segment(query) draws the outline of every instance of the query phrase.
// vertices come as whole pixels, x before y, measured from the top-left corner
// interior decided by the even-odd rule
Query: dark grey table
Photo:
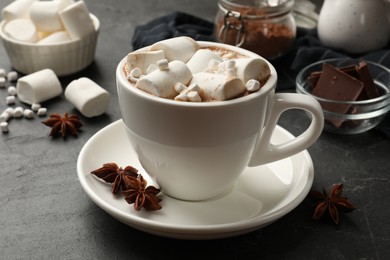
[[[323,133],[317,142],[308,150],[314,162],[315,174],[313,189],[320,190],[335,183],[344,183],[346,196],[356,205],[357,210],[341,216],[341,224],[337,227],[329,221],[313,221],[311,217],[314,208],[311,200],[307,198],[294,210],[273,224],[248,234],[226,239],[199,241],[177,240],[153,236],[129,227],[116,220],[93,203],[83,191],[77,178],[76,165],[78,154],[88,139],[105,126],[121,117],[116,95],[115,70],[117,62],[132,49],[130,42],[135,26],[145,23],[156,17],[167,14],[173,10],[184,11],[212,21],[217,9],[216,1],[184,1],[176,0],[154,1],[150,0],[136,1],[120,1],[86,0],[89,10],[99,17],[102,25],[97,50],[95,62],[85,70],[72,76],[61,79],[63,86],[78,77],[85,76],[97,82],[109,91],[112,98],[106,114],[94,119],[81,118],[84,123],[83,129],[78,138],[52,139],[48,137],[49,129],[41,124],[38,118],[31,120],[22,119],[10,121],[8,134],[0,134],[0,259],[200,259],[205,256],[209,259],[386,259],[390,256],[390,213],[389,209],[390,185],[390,141],[376,129],[364,134],[349,136],[341,136]],[[280,124],[294,134],[300,133],[307,123],[299,112],[293,111],[282,116]],[[62,96],[44,104],[50,112],[62,112],[78,113]],[[11,70],[4,48],[0,47],[0,67]],[[5,109],[6,90],[0,90],[0,110]],[[0,4],[1,9],[9,2],[4,0]]]

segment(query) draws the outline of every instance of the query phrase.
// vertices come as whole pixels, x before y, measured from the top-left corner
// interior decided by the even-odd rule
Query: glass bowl
[[[296,80],[296,92],[310,96],[318,100],[322,107],[326,107],[328,110],[323,109],[325,121],[324,130],[330,132],[340,134],[356,134],[365,132],[375,127],[383,120],[390,108],[390,69],[380,64],[368,61],[365,61],[379,92],[379,96],[371,99],[356,101],[341,101],[325,99],[312,94],[312,89],[307,79],[310,74],[315,71],[322,71],[323,64],[326,63],[337,68],[353,65],[357,65],[361,60],[346,58],[338,58],[334,59],[322,60],[307,66],[298,73]],[[349,106],[348,112],[342,114],[331,110],[332,106],[341,106]]]

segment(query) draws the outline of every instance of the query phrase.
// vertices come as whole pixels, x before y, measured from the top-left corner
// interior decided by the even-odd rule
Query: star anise
[[[119,189],[125,190],[131,187],[134,187],[134,182],[137,182],[138,170],[131,166],[128,166],[124,168],[120,167],[115,163],[105,163],[102,167],[91,172],[91,173],[109,183],[113,183],[112,192],[114,195],[118,193]]]
[[[339,212],[343,212],[347,213],[353,211],[355,208],[351,202],[345,197],[342,198],[343,184],[335,184],[332,188],[329,195],[323,187],[323,193],[316,191],[312,191],[308,194],[318,201],[313,215],[313,219],[318,219],[322,217],[327,210],[329,214],[334,223],[337,224],[339,223]]]
[[[62,116],[56,113],[50,114],[48,119],[42,122],[44,124],[52,128],[50,134],[53,137],[60,133],[63,138],[69,133],[73,135],[73,136],[77,136],[78,132],[82,125],[81,121],[79,119],[76,115],[69,115],[65,111],[64,116]]]
[[[130,204],[134,203],[134,207],[136,211],[140,211],[144,207],[148,211],[153,211],[158,210],[162,208],[159,202],[162,200],[156,196],[161,190],[153,186],[147,186],[147,182],[142,176],[138,174],[137,181],[133,183],[134,185],[128,189],[121,192],[125,195],[125,200]]]

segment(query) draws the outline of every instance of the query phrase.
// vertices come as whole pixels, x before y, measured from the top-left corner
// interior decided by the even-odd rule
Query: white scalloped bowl
[[[0,36],[11,64],[14,69],[24,74],[28,74],[47,68],[51,69],[55,72],[57,76],[64,76],[72,74],[82,70],[92,63],[94,59],[98,36],[100,27],[100,23],[98,18],[92,14],[90,14],[92,20],[95,26],[95,31],[89,35],[80,39],[68,41],[62,43],[50,44],[41,44],[29,43],[13,40],[4,33],[5,20],[0,23]]]

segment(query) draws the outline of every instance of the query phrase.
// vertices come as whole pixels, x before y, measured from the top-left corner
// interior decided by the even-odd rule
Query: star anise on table
[[[122,191],[125,197],[125,200],[130,204],[134,203],[134,207],[136,211],[140,211],[143,207],[148,211],[152,211],[161,209],[161,205],[158,203],[162,200],[156,195],[161,191],[153,186],[147,186],[147,182],[142,176],[138,174],[137,181],[133,182],[133,186],[126,190]]]
[[[119,189],[126,190],[126,189],[134,186],[133,182],[135,181],[138,175],[138,170],[131,166],[128,166],[124,168],[120,167],[115,163],[105,163],[102,167],[91,172],[91,173],[109,183],[113,183],[112,192],[114,195],[118,193]]]
[[[60,133],[63,139],[64,138],[65,138],[68,133],[72,134],[73,136],[77,137],[79,129],[81,128],[82,124],[79,118],[75,115],[69,115],[69,114],[65,112],[63,116],[57,113],[50,114],[48,119],[42,122],[43,124],[52,128],[49,136],[55,137],[56,135]]]
[[[326,211],[328,212],[331,218],[335,224],[339,224],[339,212],[349,213],[356,209],[352,203],[345,197],[342,197],[343,184],[334,184],[329,194],[328,194],[324,188],[323,189],[322,193],[317,191],[312,191],[308,194],[318,201],[313,215],[313,219],[318,219],[322,217]]]
[[[135,211],[139,211],[143,208],[148,211],[153,211],[158,210],[162,208],[160,204],[161,200],[157,195],[161,190],[153,186],[147,186],[147,182],[140,173],[138,175],[138,170],[132,166],[128,166],[123,169],[114,163],[106,163],[100,168],[91,172],[91,173],[109,183],[113,183],[112,192],[114,195],[118,193],[119,189],[121,189],[126,201],[130,204],[134,204]]]

